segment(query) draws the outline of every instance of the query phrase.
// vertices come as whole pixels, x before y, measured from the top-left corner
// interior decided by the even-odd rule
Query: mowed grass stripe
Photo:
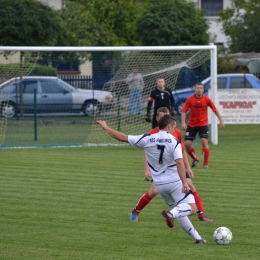
[[[143,180],[142,150],[130,147],[89,147],[83,148],[0,150],[0,161],[1,165],[0,180],[1,209],[0,214],[0,259],[15,259],[154,259],[191,259],[224,259],[259,259],[260,250],[258,241],[259,227],[258,223],[259,213],[258,198],[260,194],[258,172],[260,166],[257,157],[260,141],[256,139],[248,145],[248,140],[243,131],[235,133],[237,139],[229,143],[230,136],[226,137],[222,131],[219,146],[211,146],[210,168],[206,170],[202,168],[202,161],[194,170],[195,176],[194,183],[202,198],[206,213],[215,220],[211,224],[198,221],[196,216],[190,217],[196,229],[210,242],[206,245],[195,245],[192,239],[182,231],[177,222],[174,229],[168,229],[160,213],[167,206],[158,195],[140,214],[138,223],[130,223],[129,213],[143,193],[150,188],[150,183]],[[217,246],[212,239],[213,231],[220,226],[227,226],[232,230],[234,237],[232,243],[227,246]],[[199,156],[202,147],[196,146]],[[246,147],[244,155],[241,151],[241,147]]]

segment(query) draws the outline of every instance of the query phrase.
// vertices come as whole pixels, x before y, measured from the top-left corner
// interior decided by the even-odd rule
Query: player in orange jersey
[[[202,201],[195,187],[192,182],[192,180],[194,177],[193,171],[191,170],[185,150],[182,135],[179,129],[175,127],[173,136],[177,138],[180,142],[182,147],[184,166],[185,165],[187,173],[186,174],[187,182],[194,196],[196,205],[197,207],[198,219],[202,221],[208,222],[213,221],[206,216],[205,217]],[[133,222],[137,222],[140,211],[147,205],[148,205],[153,198],[158,194],[158,191],[155,185],[151,179],[151,186],[149,191],[142,195],[135,207],[132,211],[130,215],[130,220]],[[170,114],[170,110],[166,107],[162,107],[157,110],[157,118],[156,116],[157,121],[166,114]],[[143,161],[144,159],[145,173],[145,180],[148,181],[150,180],[150,172],[148,164],[145,155],[144,156]],[[160,128],[156,127],[147,133],[151,134],[158,133]],[[176,119],[175,122],[176,124]]]
[[[192,143],[198,132],[201,141],[203,158],[203,167],[208,169],[210,151],[208,143],[208,107],[210,107],[214,113],[215,113],[219,120],[221,129],[225,127],[224,123],[220,114],[213,102],[209,97],[203,94],[204,90],[204,87],[202,83],[197,83],[195,87],[195,94],[189,97],[186,101],[182,109],[181,121],[182,125],[182,129],[186,131],[185,134],[185,145],[187,153],[190,155],[193,161],[191,167],[195,167],[199,161]],[[188,122],[188,126],[186,123],[186,115],[189,110],[190,113]]]

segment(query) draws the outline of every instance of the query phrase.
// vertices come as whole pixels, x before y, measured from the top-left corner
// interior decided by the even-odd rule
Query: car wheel
[[[83,111],[84,115],[92,117],[96,116],[99,112],[99,109],[97,101],[87,101],[83,106]]]
[[[3,117],[10,118],[14,117],[16,114],[16,106],[15,104],[10,102],[11,103],[2,103],[1,105],[0,112]]]
[[[175,108],[176,106],[176,111],[178,115],[181,115],[183,106],[184,106],[185,101],[180,101],[176,104]]]

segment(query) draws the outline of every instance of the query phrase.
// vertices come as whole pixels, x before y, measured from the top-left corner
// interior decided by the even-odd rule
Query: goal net
[[[1,122],[0,143],[2,147],[82,146],[87,145],[117,145],[122,144],[108,136],[95,122],[100,119],[105,121],[113,128],[127,134],[142,134],[148,132],[152,126],[145,121],[148,99],[152,90],[156,88],[157,78],[163,77],[168,88],[175,94],[175,116],[180,128],[180,102],[179,98],[183,89],[192,89],[196,83],[216,73],[216,69],[211,69],[217,64],[212,53],[217,51],[214,45],[207,46],[147,47],[0,47],[0,86]],[[133,73],[138,73],[139,85],[132,82]]]
[[[12,92],[1,86],[3,86],[13,78],[15,77],[14,84],[18,84],[20,80],[19,77],[30,74],[34,67],[36,63],[37,57],[37,53],[33,52],[28,52],[6,51],[0,51],[0,110],[0,145],[4,144],[8,118],[13,113],[11,104],[10,99],[10,93]],[[14,94],[16,103],[19,103],[18,99],[19,97],[18,88],[16,88],[17,92]]]

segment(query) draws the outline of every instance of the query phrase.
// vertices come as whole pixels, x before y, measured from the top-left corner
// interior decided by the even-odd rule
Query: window
[[[48,93],[57,94],[64,93],[64,89],[55,81],[51,80],[41,80],[41,85],[43,94],[44,93]]]
[[[217,42],[213,43],[217,46],[217,49],[218,51],[223,49],[224,47],[224,43]]]
[[[217,81],[217,88],[220,89],[226,89],[227,79],[228,78],[218,78]]]
[[[228,78],[217,78],[217,88],[220,89],[226,89],[227,79]],[[209,89],[210,87],[211,89],[211,82],[209,81],[208,83],[204,85],[204,91],[208,91]]]
[[[19,93],[20,89],[20,83],[16,83],[14,84],[10,84],[5,87],[1,88],[3,89],[3,92],[12,93],[17,93],[15,94]]]
[[[23,81],[23,88],[24,86],[23,92],[27,94],[32,94],[34,93],[34,89],[38,90],[37,89],[37,81]]]
[[[230,89],[245,88],[252,88],[252,87],[248,81],[247,81],[245,77],[234,77],[236,78],[231,78],[230,81]]]
[[[205,9],[206,11],[206,16],[218,16],[218,12],[221,10],[223,10],[223,0],[201,0],[201,8]]]

